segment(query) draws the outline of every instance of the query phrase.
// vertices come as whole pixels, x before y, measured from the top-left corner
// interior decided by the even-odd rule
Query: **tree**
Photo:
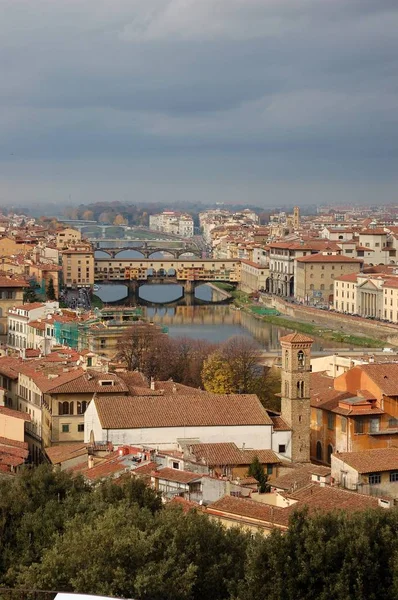
[[[167,343],[167,336],[163,334],[161,328],[153,324],[142,322],[137,322],[128,329],[120,341],[119,350],[119,358],[125,363],[128,370],[137,370],[143,373],[148,377],[155,377],[161,369],[162,357],[167,360],[167,353],[166,349]]]
[[[50,278],[47,289],[47,295],[46,293],[47,299],[51,301],[56,300],[56,295],[53,280],[54,279]]]
[[[212,393],[221,394],[225,394],[234,393],[236,390],[233,383],[234,377],[230,367],[223,358],[219,351],[216,351],[209,356],[204,362],[202,372],[202,379],[205,390]]]
[[[94,214],[92,210],[85,210],[82,215],[82,219],[85,220],[89,220],[87,221],[93,220]]]
[[[267,483],[268,477],[264,470],[264,466],[260,462],[257,454],[253,459],[249,467],[248,471],[248,475],[255,478],[258,483],[258,489],[260,493],[266,493],[270,491],[270,487]]]
[[[35,286],[31,282],[29,286],[29,287],[25,289],[24,293],[23,294],[23,302],[26,303],[33,303],[38,301],[38,297],[35,290]]]
[[[229,367],[229,372],[232,373],[232,386],[235,391],[239,393],[254,393],[254,388],[256,383],[261,375],[261,369],[258,364],[258,358],[259,348],[258,344],[249,338],[244,336],[236,336],[227,340],[221,348],[222,357]]]
[[[126,225],[127,225],[127,219],[122,216],[124,215],[119,214],[118,213],[114,219],[113,223],[115,226]]]

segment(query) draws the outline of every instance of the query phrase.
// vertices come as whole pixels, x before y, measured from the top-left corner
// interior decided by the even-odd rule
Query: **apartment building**
[[[23,279],[4,276],[0,276],[0,335],[6,335],[8,331],[8,311],[16,304],[22,303],[24,290],[29,287],[27,282]]]
[[[324,304],[332,304],[334,296],[334,281],[336,277],[359,272],[363,269],[363,260],[337,254],[332,255],[323,253],[318,253],[296,258],[296,264],[294,286],[294,295],[297,301],[311,305]]]
[[[311,458],[330,464],[332,453],[337,452],[355,452],[375,448],[385,448],[398,444],[398,363],[372,363],[357,365],[335,378],[330,377],[320,372],[311,374]]]
[[[270,293],[288,298],[294,294],[294,283],[296,268],[296,259],[320,252],[334,254],[339,253],[339,246],[334,242],[330,242],[326,240],[312,240],[308,241],[300,240],[290,242],[273,242],[269,244],[269,264],[270,274],[267,289]]]
[[[150,229],[180,236],[186,238],[192,237],[194,234],[194,222],[192,217],[188,214],[171,211],[165,211],[162,213],[149,216],[149,225]]]
[[[82,237],[81,232],[75,229],[71,228],[66,228],[56,232],[55,239],[56,237],[56,247],[61,250],[75,245],[81,241]]]
[[[366,229],[359,232],[359,244],[364,247],[373,250],[372,265],[390,264],[390,251],[395,258],[395,248],[387,246],[388,236],[388,232],[381,228],[373,228],[371,229]]]
[[[94,252],[90,245],[80,245],[78,246],[73,246],[62,252],[62,259],[63,279],[64,285],[69,288],[90,287],[94,284]]]
[[[14,306],[8,310],[8,316],[7,327],[8,331],[7,346],[13,349],[22,351],[30,347],[29,338],[29,322],[39,319],[44,319],[59,308],[59,303],[56,301],[43,303],[30,303]]]

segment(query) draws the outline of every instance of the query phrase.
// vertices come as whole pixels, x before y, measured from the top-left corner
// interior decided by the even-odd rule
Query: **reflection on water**
[[[149,319],[167,326],[169,330],[169,334],[174,337],[188,337],[196,339],[206,339],[213,342],[220,342],[236,335],[245,335],[258,341],[260,345],[271,350],[280,348],[279,339],[291,331],[259,320],[253,316],[237,309],[232,305],[184,306],[171,307],[161,303],[173,301],[181,295],[181,287],[176,285],[147,285],[140,288],[140,296],[148,301],[160,303],[158,307],[143,307],[143,313]],[[96,294],[105,302],[114,302],[126,297],[127,293],[126,285],[107,285],[103,284]],[[195,289],[195,295],[204,300],[214,300],[215,291],[206,284]],[[334,348],[343,347],[344,345],[317,338],[313,347],[315,351],[327,347]]]

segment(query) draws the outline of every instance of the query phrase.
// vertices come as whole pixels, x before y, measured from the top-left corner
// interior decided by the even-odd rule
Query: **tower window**
[[[285,356],[285,369],[288,369],[289,361],[289,355],[287,350],[286,349]]]
[[[303,368],[305,365],[305,356],[303,351],[301,349],[298,353],[297,357],[298,359],[298,364],[299,368]]]
[[[297,397],[300,398],[304,398],[304,381],[298,381],[297,384]]]

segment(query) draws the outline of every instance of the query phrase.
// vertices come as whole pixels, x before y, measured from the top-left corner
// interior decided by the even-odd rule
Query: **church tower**
[[[300,210],[298,206],[295,206],[293,210],[293,225],[295,229],[298,229],[300,226]]]
[[[291,461],[301,463],[310,462],[310,428],[311,418],[310,395],[310,376],[311,370],[310,361],[313,339],[300,333],[294,333],[280,338],[282,350],[281,397],[281,415],[285,422],[290,426],[292,431],[291,442]]]

